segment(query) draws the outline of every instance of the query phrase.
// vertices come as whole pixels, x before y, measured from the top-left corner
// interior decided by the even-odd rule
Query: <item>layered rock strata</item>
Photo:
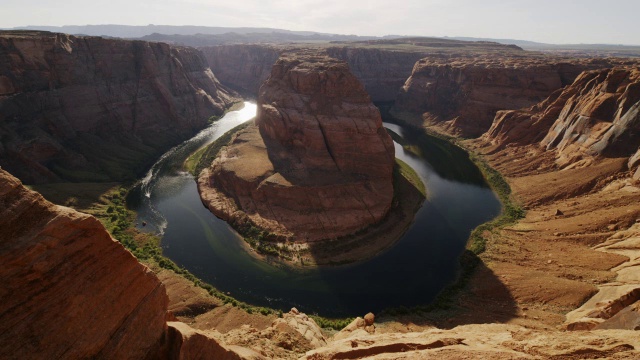
[[[206,47],[200,48],[213,72],[222,83],[250,96],[257,96],[260,87],[269,76],[273,65],[279,57],[284,48],[283,46],[260,45],[252,45],[245,44],[241,45],[225,45]]]
[[[544,101],[530,108],[520,110],[499,112],[491,128],[482,138],[499,148],[507,146],[534,144],[538,143],[547,150],[553,150],[557,155],[556,163],[561,167],[585,165],[595,156],[616,157],[629,157],[628,165],[631,170],[638,166],[640,157],[637,153],[640,142],[640,69],[636,67],[618,67],[610,69],[584,72],[569,86],[555,93]]]
[[[33,183],[61,180],[82,181],[101,181],[133,179],[143,166],[169,147],[190,136],[205,126],[210,116],[222,114],[225,108],[238,99],[219,84],[203,57],[197,50],[170,46],[166,44],[75,36],[43,32],[0,31],[0,161],[0,165],[26,182]]]
[[[353,75],[361,82],[373,101],[391,101],[395,100],[397,93],[411,73],[412,68],[416,61],[428,55],[426,51],[395,51],[384,49],[353,47],[329,47],[325,50],[330,56],[347,62]],[[234,89],[250,96],[257,96],[260,87],[270,75],[272,67],[282,52],[295,50],[295,46],[275,45],[225,45],[205,47],[200,48],[220,82]],[[313,45],[301,45],[297,49],[313,48]]]
[[[0,169],[0,260],[3,264],[0,268],[0,300],[3,305],[0,311],[0,358],[144,358],[159,351],[162,338],[166,330],[165,315],[168,300],[163,286],[151,271],[141,264],[117,242],[112,239],[98,220],[91,216],[49,203],[42,196],[23,187],[17,179]]]
[[[220,333],[194,330],[185,324],[176,322],[166,324],[168,299],[164,286],[152,271],[137,261],[134,256],[113,239],[95,217],[64,207],[53,205],[37,193],[26,189],[17,178],[0,169],[0,281],[3,285],[0,290],[0,359],[50,359],[54,358],[131,359],[191,359],[202,358],[229,359],[257,359],[261,357],[251,350],[223,344]]]
[[[411,74],[416,62],[423,58],[440,58],[444,56],[448,58],[463,58],[474,52],[519,53],[523,51],[511,47],[493,43],[481,43],[453,41],[449,44],[439,42],[433,43],[417,44],[414,40],[395,44],[383,42],[357,43],[341,46],[328,46],[325,50],[330,56],[347,62],[351,71],[362,84],[374,102],[395,102],[398,93]],[[269,77],[273,65],[283,51],[308,48],[318,48],[322,46],[310,44],[292,45],[239,44],[235,45],[204,46],[200,48],[218,79],[224,84],[250,96],[257,96],[260,85]]]
[[[508,109],[518,109],[531,106],[543,100],[556,90],[571,83],[580,72],[590,68],[605,67],[609,65],[606,61],[572,62],[535,56],[514,56],[473,55],[456,57],[446,56],[424,58],[416,63],[411,74],[398,95],[394,110],[400,117],[404,113],[410,114],[419,121],[431,125],[439,125],[452,134],[468,137],[478,137],[490,128],[497,111]]]
[[[353,233],[381,220],[389,210],[393,196],[392,172],[394,164],[394,147],[391,139],[382,126],[380,115],[361,85],[349,71],[347,64],[316,51],[298,51],[283,54],[274,66],[270,77],[261,88],[256,125],[237,135],[211,166],[201,174],[198,181],[202,199],[206,206],[219,217],[236,224],[252,223],[269,232],[285,238],[307,241],[335,238]]]

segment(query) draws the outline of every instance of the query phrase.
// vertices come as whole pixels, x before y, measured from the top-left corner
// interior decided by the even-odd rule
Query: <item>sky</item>
[[[302,0],[294,1],[272,0],[5,0],[0,0],[0,29],[30,25],[83,25],[112,24],[135,25],[192,25],[238,27],[266,27],[342,34],[373,35],[461,36],[516,39],[560,44],[575,43],[596,43],[640,45],[640,0],[384,0]]]

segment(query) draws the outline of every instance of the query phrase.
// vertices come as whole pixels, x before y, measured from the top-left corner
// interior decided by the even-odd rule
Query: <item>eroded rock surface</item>
[[[168,300],[163,285],[149,269],[142,265],[117,242],[113,240],[96,218],[70,209],[51,204],[40,195],[23,187],[18,179],[0,169],[0,276],[0,301],[3,305],[0,310],[0,358],[143,358],[158,351],[166,329],[165,316]]]
[[[75,36],[44,32],[7,31],[0,34],[0,165],[27,183],[36,183],[63,179],[74,181],[102,181],[134,179],[139,171],[163,151],[192,135],[207,124],[207,119],[213,115],[221,115],[226,107],[238,99],[218,83],[202,55],[196,49],[175,47],[166,44]]]
[[[251,350],[225,344],[220,334],[214,331],[196,330],[181,322],[165,322],[172,316],[167,313],[168,298],[164,286],[152,271],[138,262],[132,254],[112,238],[96,218],[65,207],[53,205],[37,193],[26,189],[17,178],[0,169],[0,284],[0,302],[0,359],[17,359],[87,358],[96,359],[261,359],[260,355]]]
[[[218,216],[236,224],[251,223],[280,237],[306,241],[334,238],[350,234],[380,221],[390,208],[393,197],[392,171],[394,164],[394,150],[392,140],[383,127],[379,113],[358,81],[350,72],[346,64],[317,51],[300,51],[283,54],[273,68],[270,79],[261,87],[256,125],[237,135],[229,146],[199,177],[199,189],[204,203]]]
[[[533,56],[475,55],[471,56],[449,57],[445,56],[424,58],[416,63],[411,74],[399,94],[394,109],[399,116],[410,114],[419,121],[431,125],[439,125],[450,133],[467,137],[478,137],[490,128],[497,110],[518,109],[531,106],[543,100],[556,90],[571,83],[580,72],[588,68],[607,67],[609,63],[602,61],[580,62]]]
[[[631,170],[638,166],[640,156],[637,152],[640,141],[640,70],[636,67],[617,67],[612,69],[583,72],[573,84],[555,93],[544,101],[528,109],[499,112],[490,130],[484,135],[484,139],[499,148],[509,145],[522,145],[538,143],[548,150],[553,150],[557,155],[557,164],[562,167],[584,165],[596,156],[617,157],[629,157],[628,165]]]
[[[424,57],[447,58],[467,57],[471,53],[520,53],[524,51],[516,47],[486,42],[481,43],[439,39],[421,39],[400,39],[388,41],[378,41],[355,43],[341,46],[336,44],[325,49],[329,56],[348,62],[351,72],[360,80],[373,102],[392,102],[411,73],[416,62]],[[237,44],[231,45],[207,46],[199,48],[203,53],[217,78],[224,84],[249,95],[256,96],[262,83],[269,77],[272,67],[282,52],[303,49],[324,48],[323,45],[304,44],[296,45],[270,44]]]
[[[597,332],[584,332],[562,333],[552,330],[534,330],[514,325],[500,324],[476,324],[456,327],[448,330],[432,329],[421,332],[380,334],[371,335],[366,333],[345,339],[332,342],[327,346],[309,352],[301,359],[312,360],[347,359],[509,359],[568,359],[591,358],[628,359],[640,356],[638,349],[640,342],[636,332],[620,330],[605,330]]]

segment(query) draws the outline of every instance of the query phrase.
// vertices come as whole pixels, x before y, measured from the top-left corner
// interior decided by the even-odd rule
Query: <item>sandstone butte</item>
[[[241,44],[199,47],[216,76],[222,83],[243,93],[256,97],[262,83],[269,77],[273,65],[282,52],[298,49],[321,48],[330,56],[347,62],[351,71],[363,85],[373,102],[394,102],[398,92],[412,72],[415,63],[422,58],[468,58],[474,54],[490,54],[496,58],[503,58],[510,54],[526,58],[540,58],[540,54],[534,55],[515,46],[488,42],[474,42],[429,38],[406,38],[404,39],[352,42],[345,45],[333,44],[331,46],[306,44],[297,45],[287,44]]]
[[[394,149],[392,140],[383,127],[379,111],[372,103],[360,82],[351,74],[346,63],[316,51],[297,51],[283,54],[273,67],[270,77],[260,89],[256,125],[237,135],[210,167],[202,172],[197,181],[203,202],[215,214],[235,225],[252,224],[281,238],[308,241],[336,238],[354,233],[383,219],[390,208],[393,197],[393,183]]]
[[[210,116],[221,115],[228,106],[239,100],[236,95],[218,82],[200,51],[158,43],[89,37],[33,31],[2,31],[0,35],[0,122],[0,165],[28,183],[39,183],[55,181],[112,181],[133,180],[140,169],[150,165],[161,153],[205,127]]]

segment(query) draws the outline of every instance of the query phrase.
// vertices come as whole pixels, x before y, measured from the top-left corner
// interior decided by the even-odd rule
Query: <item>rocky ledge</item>
[[[383,127],[379,111],[372,103],[360,82],[351,74],[346,63],[317,51],[296,51],[284,53],[273,67],[270,78],[261,87],[256,125],[237,135],[211,166],[200,174],[198,182],[203,203],[216,215],[236,225],[254,225],[278,237],[302,241],[313,241],[336,238],[354,233],[383,219],[390,208],[393,197],[393,185],[394,147],[391,139]]]

